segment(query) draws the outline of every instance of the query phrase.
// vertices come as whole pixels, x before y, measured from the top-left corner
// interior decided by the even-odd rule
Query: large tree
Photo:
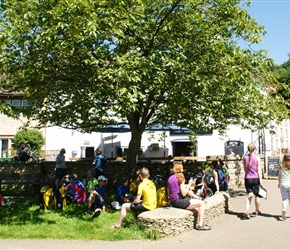
[[[110,0],[1,0],[0,35],[0,49],[1,87],[6,90],[24,92],[31,105],[24,110],[25,114],[38,120],[41,126],[48,123],[85,132],[98,125],[125,122],[130,125],[132,137],[130,142],[127,163],[129,171],[136,165],[136,156],[139,152],[142,134],[146,126],[159,123],[166,124],[174,123],[191,129],[224,131],[229,124],[238,124],[245,128],[258,129],[265,127],[269,120],[278,120],[286,117],[286,111],[282,99],[277,92],[276,80],[270,72],[272,61],[267,59],[265,51],[254,52],[249,48],[241,49],[237,42],[243,40],[249,44],[261,42],[260,34],[266,32],[247,12],[238,0]],[[2,104],[2,110],[13,116],[12,107]],[[268,88],[268,83],[272,84],[275,88]]]

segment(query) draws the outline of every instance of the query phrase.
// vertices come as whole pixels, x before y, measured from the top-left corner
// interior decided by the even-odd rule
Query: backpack
[[[211,173],[207,172],[206,171],[204,178],[204,182],[208,185],[215,183],[214,182],[214,177]]]
[[[225,170],[222,168],[216,168],[214,169],[217,173],[218,177],[218,181],[220,188],[221,186],[222,191],[226,191],[228,188],[228,183],[227,183]]]
[[[107,160],[105,156],[100,154],[101,155],[97,155],[94,160],[94,163],[95,169],[101,169],[99,170],[104,171],[104,167],[106,166],[107,162]],[[98,159],[97,161],[98,158],[100,161],[100,163],[98,167],[97,165]]]

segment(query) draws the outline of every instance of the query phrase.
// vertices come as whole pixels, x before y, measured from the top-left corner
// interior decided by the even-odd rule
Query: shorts
[[[280,189],[281,194],[282,198],[282,201],[290,201],[290,186],[281,186]]]
[[[62,179],[66,174],[66,169],[64,168],[56,168],[55,174],[55,178],[58,179]]]
[[[260,185],[260,179],[258,178],[251,178],[247,179],[246,177],[245,182],[245,187],[248,194],[251,193],[253,193],[253,188],[258,185]]]
[[[96,203],[98,202],[93,202],[91,207],[92,209],[93,210],[98,209],[102,209],[104,204]]]
[[[191,198],[189,197],[184,197],[186,198],[182,198],[177,201],[173,202],[171,200],[170,204],[172,205],[172,207],[178,208],[185,209],[190,206],[191,202],[190,204],[190,200]]]
[[[147,211],[149,210],[145,208],[142,204],[143,203],[139,203],[136,205],[132,203],[131,202],[130,209],[130,210],[135,211],[141,212],[146,211]]]

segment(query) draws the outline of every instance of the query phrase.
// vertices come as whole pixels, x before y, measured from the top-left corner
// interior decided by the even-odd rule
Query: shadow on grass
[[[40,224],[44,223],[49,224],[56,224],[55,219],[59,216],[66,218],[74,218],[80,220],[85,220],[89,221],[95,219],[87,215],[87,203],[80,204],[68,203],[64,210],[53,208],[55,207],[44,210],[40,209],[37,197],[19,197],[17,198],[11,198],[11,204],[6,206],[1,212],[1,224],[12,224],[16,225],[35,224]],[[116,210],[111,209],[106,212],[112,214],[117,212]]]

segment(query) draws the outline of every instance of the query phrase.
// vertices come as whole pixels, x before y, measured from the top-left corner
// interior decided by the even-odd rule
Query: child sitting
[[[48,208],[51,202],[51,197],[52,199],[53,193],[52,184],[50,180],[48,180],[45,182],[45,186],[42,187],[40,191],[39,198],[39,204],[41,209],[45,209]]]

